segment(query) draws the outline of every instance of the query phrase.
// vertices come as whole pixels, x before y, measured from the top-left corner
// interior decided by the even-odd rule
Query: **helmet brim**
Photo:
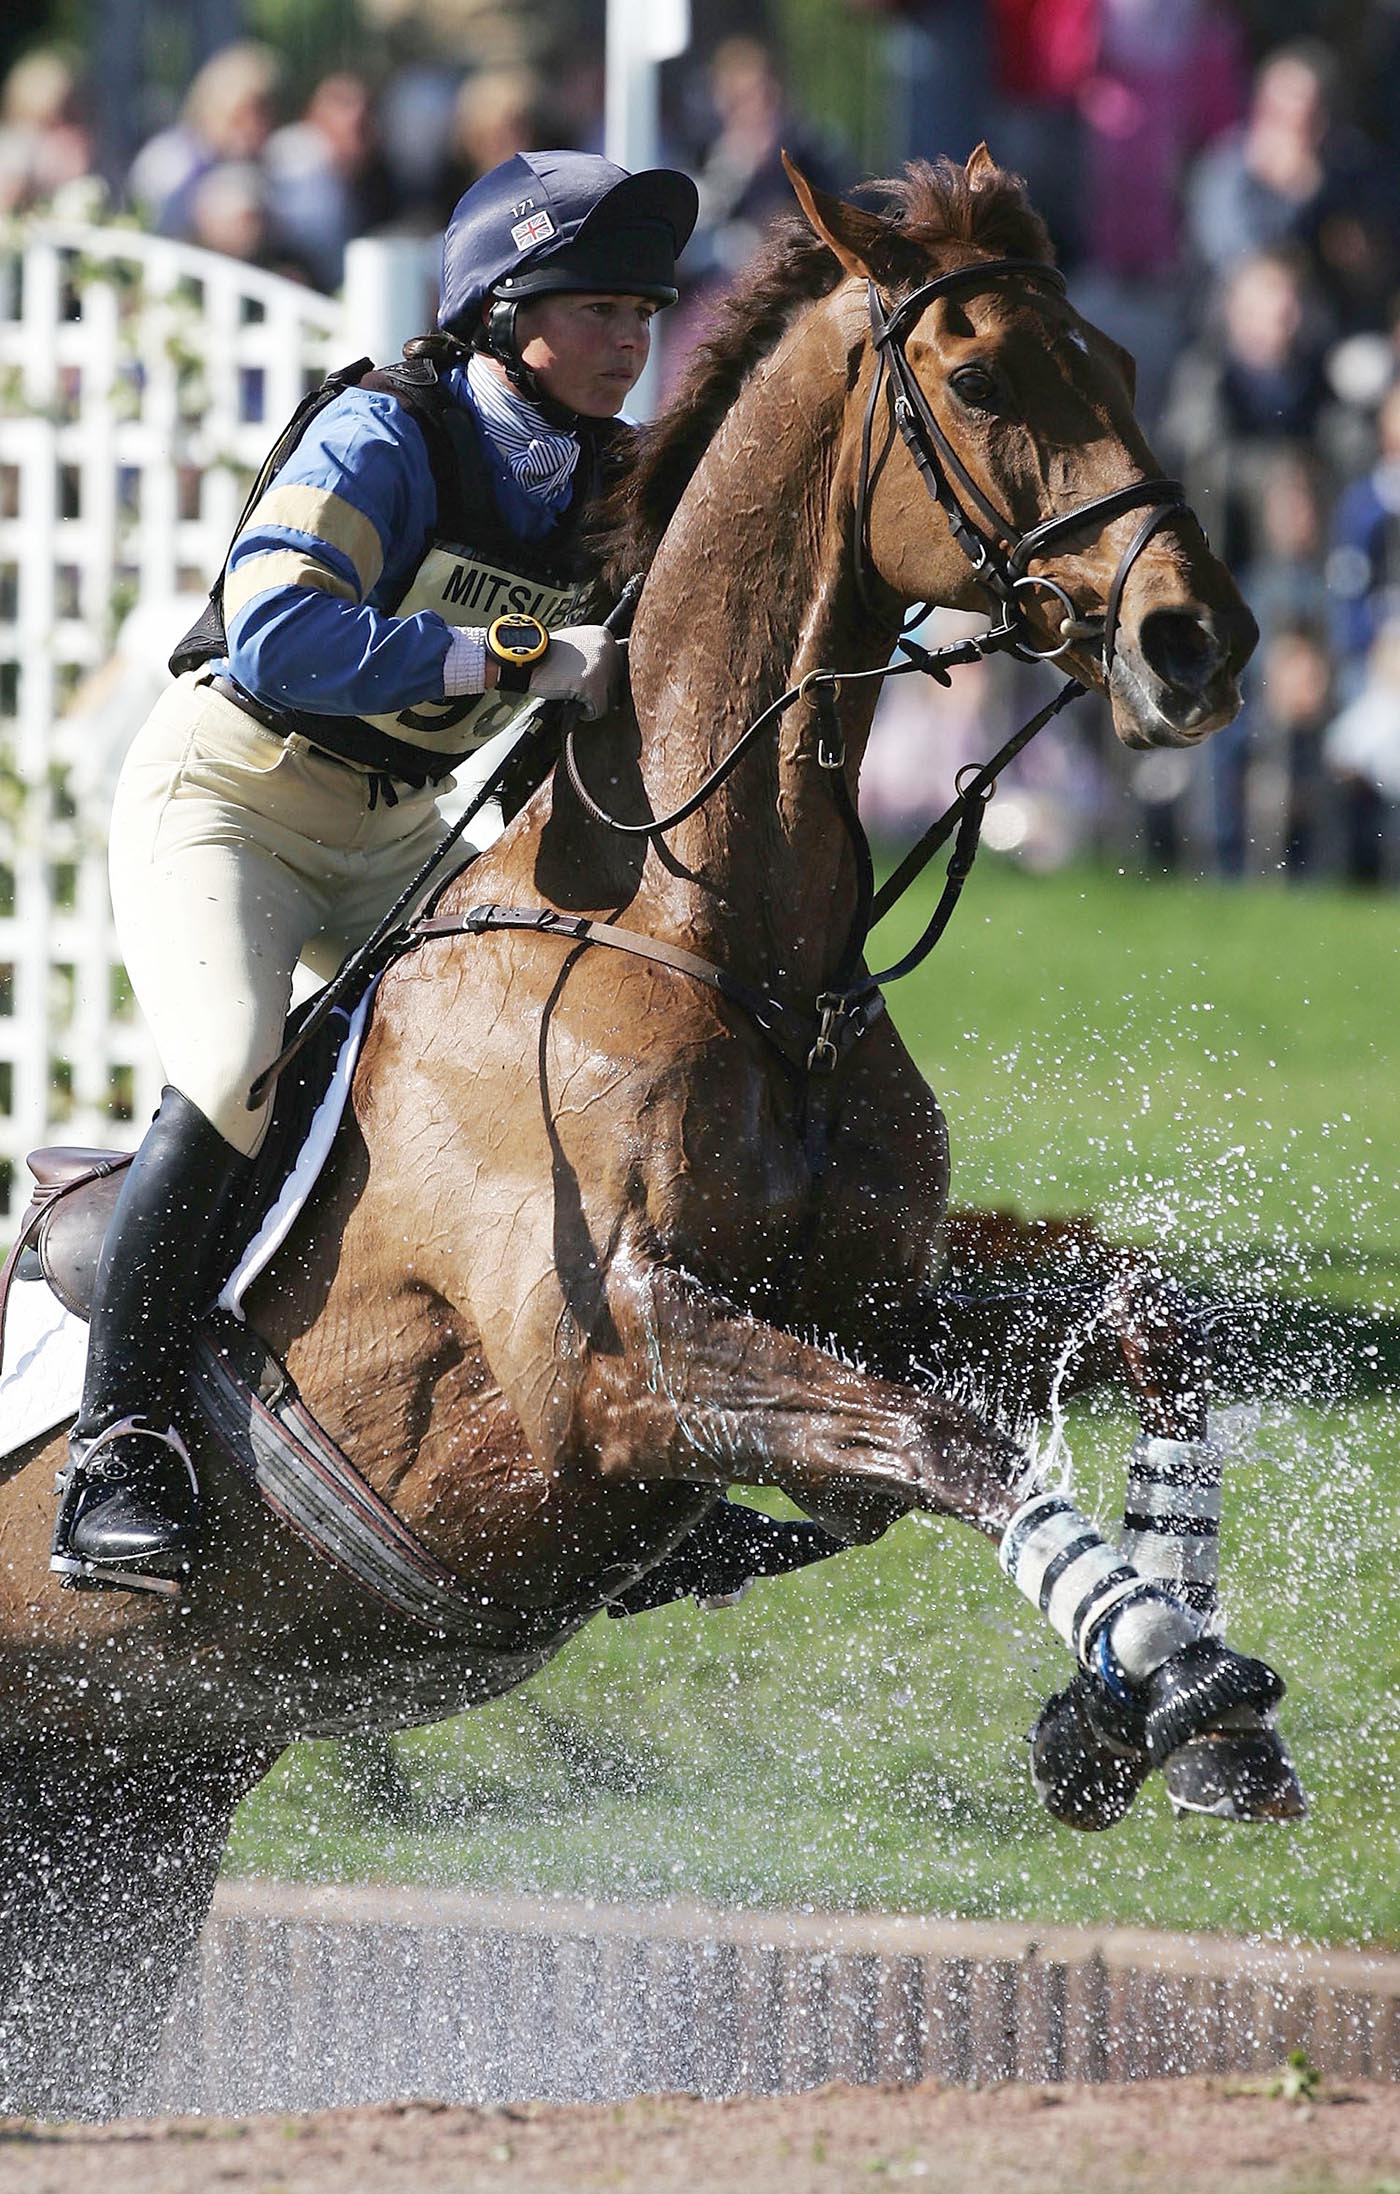
[[[444,240],[444,270],[439,325],[465,336],[476,325],[488,295],[508,301],[567,291],[643,296],[662,306],[677,301],[675,261],[694,231],[700,205],[695,184],[679,171],[658,168],[629,176],[611,167],[617,178],[577,221],[566,217],[570,188],[577,205],[578,179],[556,173],[584,156],[546,154],[517,158],[484,180],[516,187],[523,197],[517,212],[530,204],[529,184],[544,195],[543,222],[551,231],[534,249],[521,252],[494,279],[485,265],[475,282],[471,276],[484,255],[479,232],[504,218],[498,206],[476,207],[483,185],[474,185],[457,206]],[[607,171],[610,164],[597,160],[583,164]]]

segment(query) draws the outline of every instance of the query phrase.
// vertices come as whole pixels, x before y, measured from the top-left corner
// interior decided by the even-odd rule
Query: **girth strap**
[[[494,1650],[517,1649],[537,1619],[531,1611],[465,1593],[461,1583],[380,1498],[308,1410],[285,1367],[260,1335],[217,1310],[204,1323],[192,1368],[193,1391],[201,1413],[241,1475],[268,1506],[321,1555],[399,1615],[428,1630],[469,1640]]]
[[[456,913],[426,915],[413,925],[406,944],[444,936],[515,930],[560,937],[571,943],[605,946],[671,969],[718,992],[741,1009],[790,1065],[794,1047],[806,1059],[812,1023],[764,989],[750,984],[677,945],[605,922],[561,913],[549,908],[517,907],[488,903]],[[883,1012],[883,1001],[876,998],[851,1041]]]

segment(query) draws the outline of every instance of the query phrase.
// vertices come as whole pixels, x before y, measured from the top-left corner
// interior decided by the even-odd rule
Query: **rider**
[[[651,315],[676,299],[675,262],[697,218],[694,184],[669,169],[633,175],[594,155],[559,151],[515,155],[478,180],[457,204],[444,238],[439,334],[408,345],[409,362],[345,387],[277,446],[203,618],[174,660],[181,674],[136,737],[121,774],[112,819],[113,908],[125,960],[168,1078],[158,1113],[127,1173],[103,1247],[92,1310],[86,1381],[63,1479],[52,1567],[74,1580],[138,1584],[179,1574],[198,1535],[198,1490],[181,1427],[194,1317],[214,1291],[217,1224],[262,1142],[270,1106],[249,1107],[249,1086],[279,1050],[297,960],[329,974],[398,897],[445,831],[435,800],[454,765],[504,727],[528,696],[577,702],[590,719],[604,713],[621,680],[619,647],[602,626],[570,621],[586,575],[581,521],[599,491],[620,408],[647,361]]]

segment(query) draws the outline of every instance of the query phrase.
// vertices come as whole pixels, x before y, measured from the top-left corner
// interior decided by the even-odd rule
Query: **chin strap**
[[[534,371],[518,357],[502,357],[501,361],[512,384],[523,397],[536,408],[548,423],[563,432],[577,433],[580,425],[580,415],[550,396],[543,387]]]
[[[538,410],[547,423],[564,432],[577,433],[580,423],[578,414],[549,395],[542,386],[533,370],[526,365],[520,352],[516,331],[518,304],[515,300],[497,299],[491,306],[485,329],[486,354],[503,367],[514,388]]]

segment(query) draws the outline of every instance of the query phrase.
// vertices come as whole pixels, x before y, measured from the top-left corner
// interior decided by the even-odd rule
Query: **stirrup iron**
[[[131,1414],[106,1427],[56,1474],[54,1489],[59,1501],[49,1567],[67,1589],[86,1590],[104,1587],[139,1590],[176,1598],[183,1596],[191,1570],[186,1554],[173,1555],[174,1574],[168,1576],[140,1566],[138,1561],[170,1559],[157,1554],[125,1561],[97,1561],[72,1551],[69,1537],[79,1515],[84,1494],[96,1485],[126,1483],[127,1472],[110,1466],[110,1454],[104,1455],[119,1440],[133,1436],[153,1441],[174,1454],[188,1476],[192,1503],[197,1507],[199,1492],[197,1477],[184,1440],[173,1423],[162,1431],[140,1414]]]

